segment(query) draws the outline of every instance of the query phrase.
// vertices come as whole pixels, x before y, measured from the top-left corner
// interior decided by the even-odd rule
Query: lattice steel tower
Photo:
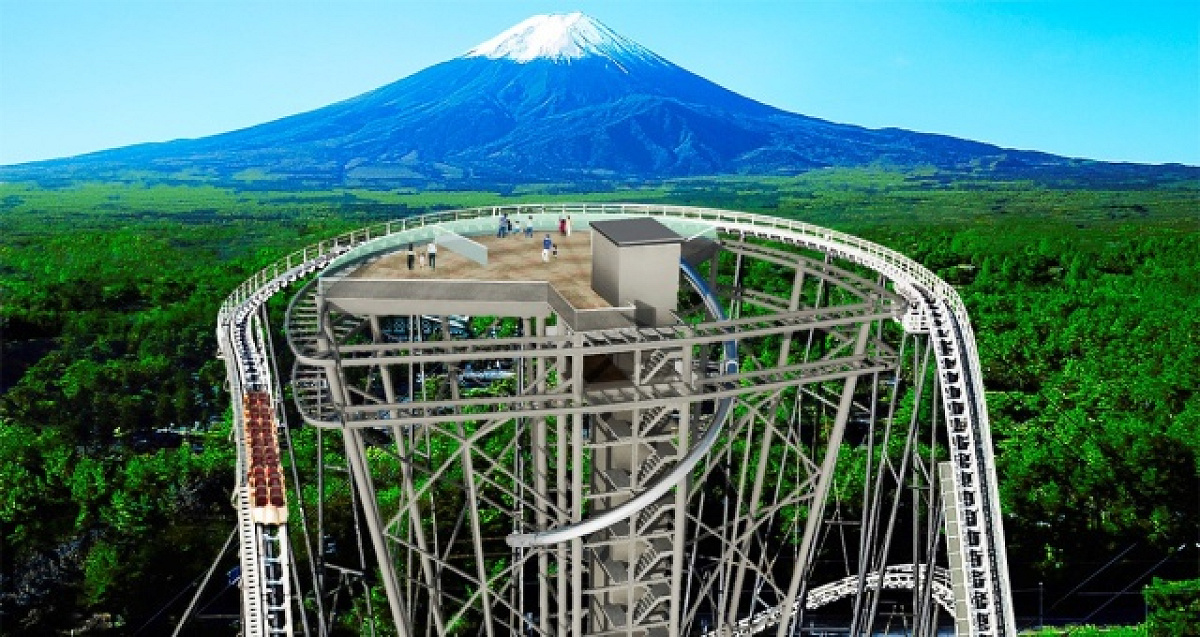
[[[401,221],[350,238],[343,253],[293,297],[285,329],[296,360],[290,390],[306,423],[320,429],[321,536],[353,537],[333,521],[358,510],[390,614],[400,635],[739,635],[769,631],[782,636],[815,623],[836,622],[858,634],[900,622],[920,635],[953,625],[959,634],[1015,635],[988,426],[974,341],[962,303],[950,287],[904,256],[848,235],[771,217],[697,208],[626,205],[528,205],[456,211]],[[436,269],[416,260],[432,243],[436,248]],[[506,218],[535,230],[507,235]]]

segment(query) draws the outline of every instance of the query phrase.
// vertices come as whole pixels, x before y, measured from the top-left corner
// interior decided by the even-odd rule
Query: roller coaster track
[[[278,583],[290,581],[286,553],[286,516],[271,520],[255,514],[250,491],[255,463],[246,446],[241,408],[250,392],[265,393],[273,405],[276,400],[257,314],[269,298],[287,286],[316,272],[338,269],[408,242],[431,239],[438,224],[450,224],[453,228],[492,227],[492,219],[502,213],[519,214],[649,216],[676,223],[715,230],[720,235],[768,240],[809,249],[868,268],[884,277],[908,303],[902,323],[908,332],[928,333],[935,344],[945,422],[952,445],[949,469],[942,469],[942,479],[952,511],[953,533],[948,532],[949,552],[959,560],[958,572],[952,574],[958,633],[976,635],[1015,635],[994,459],[976,345],[965,307],[955,290],[925,268],[900,253],[847,234],[804,223],[768,216],[705,208],[631,204],[552,204],[477,208],[440,212],[371,226],[298,251],[261,270],[233,291],[222,306],[218,320],[218,344],[226,365],[239,445],[238,476],[234,499],[240,523],[244,635],[291,634],[290,601],[280,600]],[[745,620],[756,632],[792,613],[778,607]],[[903,581],[914,586],[911,570],[906,579],[888,569],[881,587]],[[877,573],[867,576],[868,586],[880,586]],[[810,604],[822,589],[808,591]]]
[[[882,574],[877,572],[866,575],[865,586],[870,589],[911,590],[918,587],[926,575],[923,569],[914,569],[912,565],[889,566]],[[736,625],[727,630],[705,633],[703,637],[746,637],[760,633],[781,622],[782,608],[778,607],[762,611],[738,621]],[[810,590],[805,605],[806,609],[815,609],[856,593],[859,585],[859,576],[853,575]],[[948,571],[938,568],[932,575],[933,599],[948,613],[954,614],[955,601]]]
[[[238,519],[240,577],[242,592],[242,634],[273,637],[293,634],[291,615],[290,562],[287,539],[287,511],[273,413],[277,398],[271,383],[271,366],[261,330],[256,329],[256,316],[270,297],[288,284],[323,268],[345,249],[335,246],[319,247],[317,253],[301,252],[293,265],[290,258],[284,262],[287,267],[266,279],[265,271],[243,284],[224,304],[219,315],[217,333],[220,356],[226,363],[238,454],[234,501]]]

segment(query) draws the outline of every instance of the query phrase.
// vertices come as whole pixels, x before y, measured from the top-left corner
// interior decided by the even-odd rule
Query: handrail
[[[279,274],[339,248],[352,248],[396,233],[420,228],[440,222],[494,216],[506,213],[569,214],[580,216],[623,214],[645,216],[659,216],[676,219],[743,224],[751,227],[774,228],[800,234],[812,240],[813,245],[823,244],[834,249],[843,246],[852,247],[877,259],[879,264],[907,279],[916,280],[944,299],[954,313],[964,320],[967,316],[965,306],[955,290],[927,269],[901,253],[848,234],[803,222],[757,214],[718,209],[656,204],[624,204],[558,203],[554,204],[517,204],[502,206],[480,207],[438,212],[375,224],[322,241],[293,252],[258,271],[232,292],[223,304],[221,311],[225,315]],[[975,346],[972,334],[968,345]]]

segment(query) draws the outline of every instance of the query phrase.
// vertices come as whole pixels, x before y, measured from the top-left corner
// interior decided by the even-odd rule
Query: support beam
[[[823,520],[826,499],[834,478],[834,470],[857,384],[857,376],[852,376],[845,381],[832,431],[830,435],[817,484],[811,501],[798,559],[794,567],[777,632],[777,637],[787,637],[793,629],[793,611],[813,555],[818,528]],[[870,323],[865,323],[860,327],[854,353],[861,355],[865,352],[870,331]]]

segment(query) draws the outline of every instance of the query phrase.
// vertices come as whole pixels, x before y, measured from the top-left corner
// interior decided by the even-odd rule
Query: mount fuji
[[[78,156],[0,168],[0,179],[120,179],[129,173],[236,180],[249,175],[301,186],[364,185],[480,184],[661,178],[724,174],[789,175],[816,168],[876,165],[902,168],[925,166],[956,170],[1019,172],[1120,166],[1014,150],[946,136],[840,124],[787,112],[736,94],[674,64],[584,14],[533,16],[461,55],[383,87],[325,107],[248,128],[202,138],[143,144]]]

